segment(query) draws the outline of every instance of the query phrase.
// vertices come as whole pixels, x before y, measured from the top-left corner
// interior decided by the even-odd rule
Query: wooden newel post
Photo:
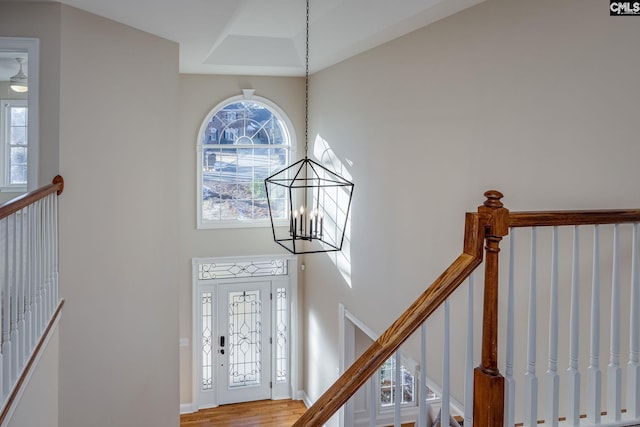
[[[480,365],[474,370],[474,400],[473,417],[474,427],[502,427],[504,422],[504,377],[500,374],[497,364],[498,338],[498,275],[499,245],[502,237],[508,235],[509,213],[500,200],[503,196],[500,192],[491,190],[484,193],[486,200],[483,205],[477,209],[485,229],[485,274],[482,342],[482,356]]]

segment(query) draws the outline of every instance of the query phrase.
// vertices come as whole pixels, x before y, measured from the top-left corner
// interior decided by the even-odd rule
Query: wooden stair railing
[[[46,185],[8,201],[0,206],[0,220],[5,218],[12,214],[17,212],[43,198],[55,192],[59,195],[63,192],[64,186],[64,178],[58,174],[53,180],[51,184]]]
[[[484,194],[488,198],[476,213],[466,213],[463,252],[427,289],[344,373],[308,410],[293,426],[298,427],[321,426],[329,420],[349,399],[394,353],[469,276],[483,261],[483,244],[487,238],[487,264],[491,264],[489,279],[495,282],[489,291],[485,291],[485,313],[497,307],[497,246],[501,238],[507,231],[508,210],[504,208],[501,202],[502,194],[496,191],[489,191]],[[483,356],[483,361],[480,367],[476,369],[476,380],[480,379],[492,388],[494,394],[476,393],[477,398],[483,400],[473,406],[487,406],[494,405],[501,377],[497,369],[497,316],[486,317],[483,326]],[[477,423],[476,427],[486,427],[500,425],[487,418],[487,424]],[[485,418],[481,412],[478,419]],[[485,350],[485,345],[491,346]],[[489,301],[495,297],[495,301]]]
[[[8,333],[7,325],[10,321],[14,323],[24,323],[25,319],[18,318],[15,312],[26,308],[31,302],[25,294],[24,287],[41,286],[37,279],[27,280],[25,271],[18,276],[9,274],[8,262],[16,263],[18,257],[26,269],[37,262],[23,254],[45,249],[22,246],[35,242],[39,245],[48,245],[55,254],[50,254],[46,262],[49,272],[56,275],[55,286],[47,291],[54,292],[51,296],[57,298],[57,230],[57,225],[52,218],[45,218],[46,225],[38,226],[37,231],[32,232],[28,240],[21,231],[19,240],[13,231],[13,243],[8,243],[9,238],[8,233],[10,220],[15,225],[17,216],[23,214],[28,217],[32,213],[24,213],[33,205],[43,202],[55,192],[58,197],[64,190],[64,179],[59,175],[53,179],[52,183],[17,197],[0,206],[0,225],[6,226],[7,233],[0,245],[0,287],[3,298],[0,302],[3,308],[0,333],[6,335],[2,339],[2,353],[10,353],[12,357],[16,357],[17,361],[12,361],[8,354],[0,356],[0,395],[2,403],[0,410],[0,424],[4,424],[11,409],[16,402],[22,386],[29,374],[52,328],[59,318],[64,301],[41,301],[42,307],[38,313],[30,317],[30,327],[25,327],[22,333],[30,336],[17,338],[15,346],[22,351],[7,351],[6,344],[7,336],[13,338],[17,328]],[[9,248],[15,249],[18,241],[22,255],[16,256],[10,254]],[[6,301],[13,299],[24,303],[10,304]],[[32,268],[40,268],[39,277],[44,275],[42,266]],[[13,263],[13,271],[17,267]],[[49,207],[49,213],[54,208]],[[7,370],[7,364],[12,367]],[[30,332],[24,333],[27,328]],[[47,238],[53,239],[46,242]]]
[[[501,239],[508,234],[510,228],[568,226],[632,223],[640,223],[640,210],[549,211],[545,212],[520,212],[510,213],[501,202],[502,194],[496,191],[489,191],[484,194],[487,199],[477,212],[466,214],[463,253],[428,288],[344,373],[307,411],[293,426],[300,427],[323,426],[358,390],[430,316],[475,269],[485,260],[481,363],[474,371],[473,423],[475,427],[500,427],[504,425],[505,380],[498,369],[498,264]]]

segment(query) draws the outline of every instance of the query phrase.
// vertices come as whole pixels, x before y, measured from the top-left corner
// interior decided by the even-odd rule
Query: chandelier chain
[[[305,158],[307,157],[308,149],[308,132],[309,122],[308,118],[309,114],[309,4],[310,0],[306,0],[306,39],[305,76]]]

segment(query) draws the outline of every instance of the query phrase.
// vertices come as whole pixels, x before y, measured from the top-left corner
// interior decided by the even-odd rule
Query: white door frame
[[[200,299],[200,293],[202,289],[215,295],[216,285],[235,282],[242,283],[271,281],[272,291],[285,285],[288,290],[287,298],[289,315],[289,347],[289,375],[288,382],[284,387],[277,385],[274,379],[274,386],[271,390],[271,399],[297,398],[299,387],[299,356],[301,349],[299,337],[299,315],[297,272],[298,266],[297,257],[292,255],[265,255],[257,256],[202,258],[193,258],[192,263],[192,389],[192,411],[220,405],[216,384],[209,390],[203,390],[200,383],[202,376],[202,327],[202,319]],[[199,279],[199,266],[214,264],[220,265],[237,264],[241,267],[231,270],[239,272],[235,278],[228,275],[204,279]],[[265,264],[274,261],[282,261],[287,263],[286,274],[269,275],[262,272],[252,276],[249,268],[243,271],[242,266],[251,263],[258,263]],[[212,330],[212,346],[214,365],[212,369],[215,376],[219,358],[217,340],[220,331]],[[275,345],[272,345],[271,377],[275,379]],[[271,313],[275,312],[276,299],[271,302]],[[275,322],[271,322],[272,337],[275,337]]]

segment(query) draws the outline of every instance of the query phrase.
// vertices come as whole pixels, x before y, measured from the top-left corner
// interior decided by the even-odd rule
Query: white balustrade
[[[506,320],[504,351],[505,401],[504,427],[519,425],[537,427],[542,419],[545,427],[605,427],[640,425],[640,227],[637,222],[632,227],[624,225],[583,225],[570,227],[564,235],[561,227],[530,227],[530,241],[518,246],[515,241],[527,238],[523,231],[513,227],[509,232],[508,277],[506,283],[506,312],[502,306],[500,315]],[[395,352],[392,377],[392,406],[384,413],[385,421],[380,421],[380,380],[376,375],[369,380],[367,389],[369,412],[369,419],[357,425],[400,425],[412,416],[417,427],[458,425],[451,414],[461,407],[452,394],[450,357],[452,341],[460,338],[450,332],[466,322],[463,419],[465,427],[473,425],[474,328],[479,320],[474,312],[474,275],[468,278],[466,314],[461,309],[453,320],[449,298],[440,307],[442,317],[442,340],[433,344],[427,341],[427,324],[422,324],[419,334],[419,348],[409,347],[406,352],[420,351],[417,408],[402,403],[404,373],[400,348]],[[427,372],[427,355],[442,351],[442,385],[437,391],[440,396],[440,413],[434,421],[430,403],[426,400],[427,383],[431,384]],[[609,330],[609,362],[604,374],[600,367],[600,333]],[[620,341],[628,316],[629,325],[628,362],[623,373],[626,344]],[[540,380],[537,375],[537,357],[544,354],[547,359],[545,376]],[[4,345],[12,345],[11,338],[4,343],[4,337],[15,332],[4,321],[1,327]],[[581,229],[593,229],[593,240],[581,239]],[[629,277],[629,306],[621,303],[627,291],[623,282]],[[601,306],[610,302],[610,315],[601,316]],[[603,289],[610,282],[600,276],[611,269],[611,288]],[[3,293],[8,286],[6,273],[0,277]],[[548,301],[548,310],[543,319],[537,313]],[[580,305],[588,300],[590,307],[581,314]],[[580,258],[581,251],[590,249],[593,255]],[[581,286],[591,291],[581,300]],[[529,245],[529,253],[518,254],[518,250]],[[5,220],[0,226],[8,230],[11,224]],[[583,342],[581,355],[580,334],[590,341]],[[516,303],[526,299],[518,313]],[[526,360],[514,360],[515,354],[521,354]],[[628,231],[634,232],[630,240],[623,235]],[[604,255],[611,243],[612,255]],[[3,245],[8,247],[15,244],[5,240]],[[583,375],[587,379],[585,386],[581,384]],[[5,231],[14,240],[13,231]],[[627,394],[623,398],[623,385]],[[28,292],[23,296],[28,301]]]
[[[53,193],[15,212],[0,220],[0,292],[2,311],[0,322],[0,401],[5,403],[26,366],[58,304],[57,263],[57,195]]]

